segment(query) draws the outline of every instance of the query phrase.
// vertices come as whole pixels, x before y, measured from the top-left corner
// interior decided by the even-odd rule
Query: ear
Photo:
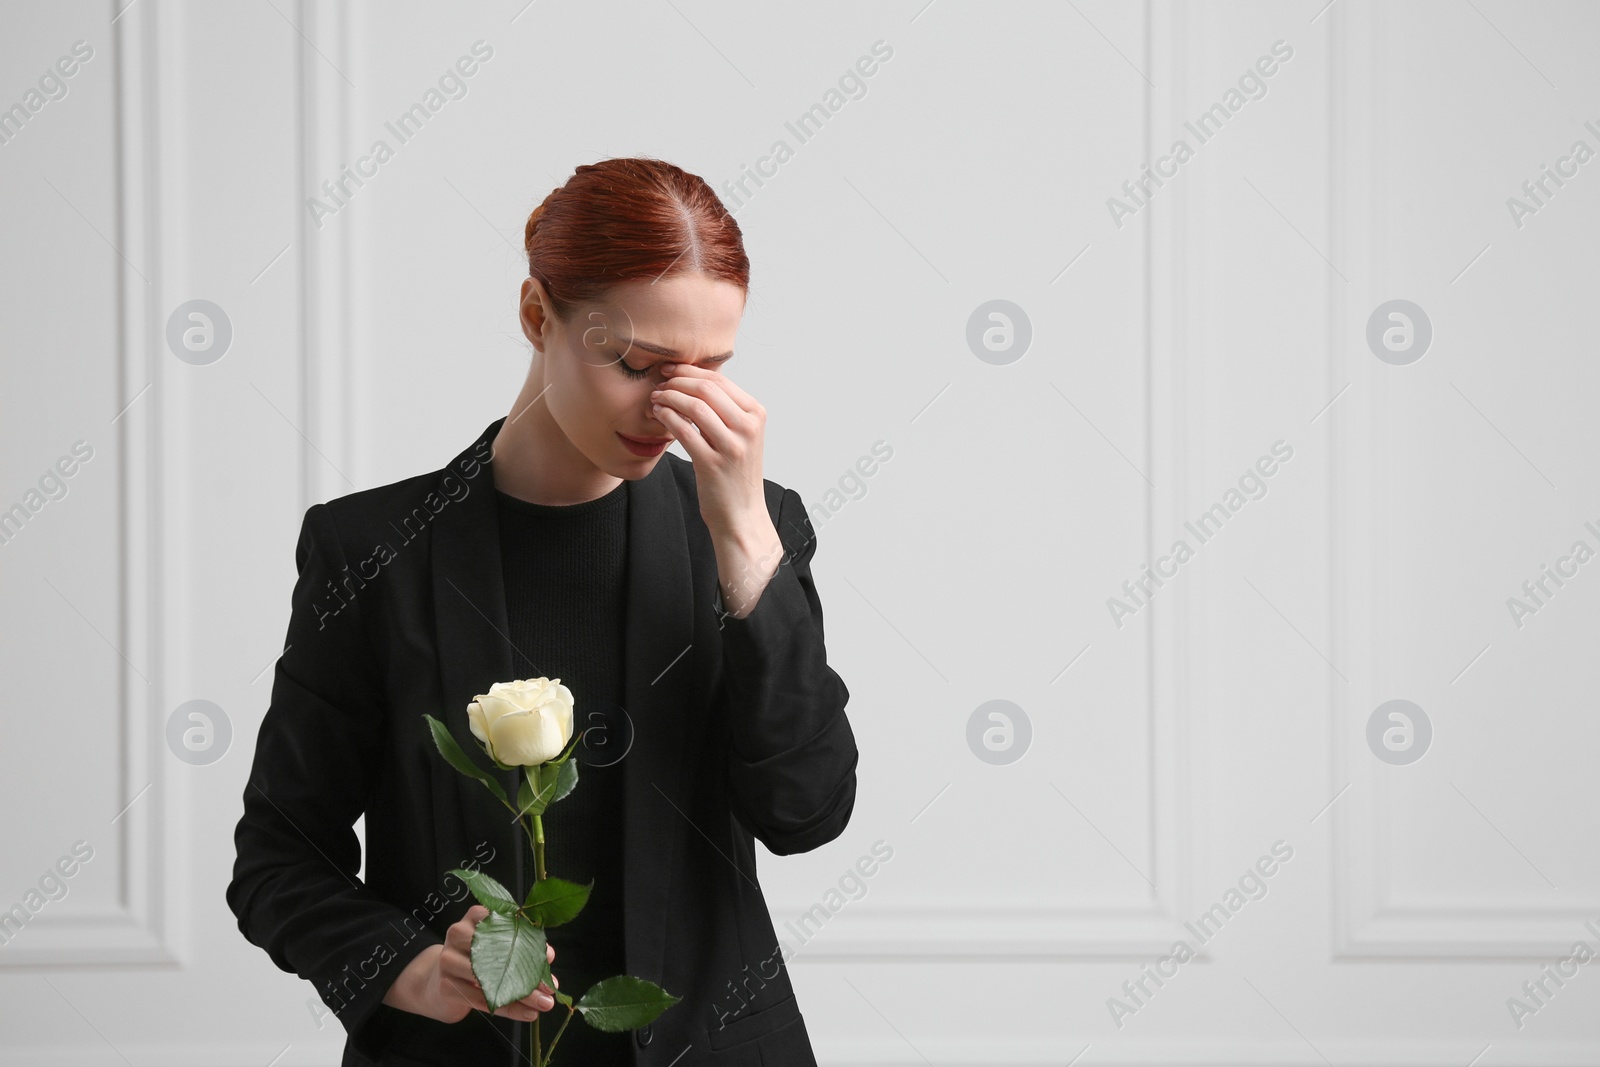
[[[542,354],[545,346],[545,333],[551,318],[548,294],[541,282],[531,276],[522,281],[519,305],[519,320],[524,334],[534,348]]]

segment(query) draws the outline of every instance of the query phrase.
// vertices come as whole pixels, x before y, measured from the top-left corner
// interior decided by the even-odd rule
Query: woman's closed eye
[[[643,378],[648,375],[650,368],[636,369],[631,366],[623,359],[621,355],[616,355],[616,364],[629,378]]]

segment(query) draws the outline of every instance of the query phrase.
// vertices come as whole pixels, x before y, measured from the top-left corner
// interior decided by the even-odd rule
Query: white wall
[[[0,908],[18,904],[75,845],[93,854],[0,950],[0,1064],[337,1064],[342,1035],[311,989],[240,938],[224,899],[241,794],[286,622],[298,518],[310,503],[440,466],[510,404],[527,365],[514,314],[524,216],[579,163],[635,153],[670,159],[723,188],[785,139],[794,153],[737,207],[754,268],[735,378],[768,406],[767,472],[813,505],[831,660],[847,682],[861,755],[859,803],[844,837],[807,856],[763,859],[763,880],[781,935],[880,840],[895,852],[790,962],[819,1058],[829,1064],[1589,1064],[1600,1059],[1600,971],[1585,965],[1519,1027],[1506,1002],[1581,939],[1600,950],[1594,704],[1600,563],[1586,565],[1519,621],[1506,603],[1581,540],[1600,551],[1592,418],[1600,390],[1592,321],[1600,183],[1586,163],[1519,225],[1506,202],[1582,142],[1600,151],[1600,9],[1582,4],[1336,2],[806,5],[187,3],[6,5],[0,105],[9,108],[81,39],[94,53],[0,150],[2,508],[31,512],[0,552],[8,740],[0,749]],[[1434,736],[1420,761],[1391,765],[1367,745],[1368,718],[1392,698],[1424,708]],[[1373,310],[1397,298],[1422,307],[1434,336],[1415,363],[1381,361],[1366,341]],[[168,318],[195,298],[220,306],[233,334],[222,358],[190,363],[166,343]],[[1024,759],[990,764],[969,748],[969,723],[991,699],[1020,706],[1031,728]],[[494,53],[408,144],[384,128],[480,40]],[[1023,356],[979,358],[967,340],[974,313],[997,298],[1022,308],[1032,336]],[[894,52],[807,144],[786,128],[881,39]],[[1278,842],[1294,853],[1205,945],[1185,929]],[[1186,529],[1279,442],[1292,454],[1205,544]],[[1203,145],[1187,128],[1278,42],[1291,54]],[[306,200],[383,138],[395,154],[332,215],[316,220]],[[1106,203],[1180,137],[1195,153],[1119,226]],[[1117,626],[1106,602],[1182,537],[1195,554]],[[232,732],[191,763],[166,738],[196,699],[214,703]],[[1181,937],[1202,951],[1138,1003],[1121,992]],[[92,451],[47,504],[28,494],[80,440]],[[851,495],[828,496],[878,441],[894,451]]]

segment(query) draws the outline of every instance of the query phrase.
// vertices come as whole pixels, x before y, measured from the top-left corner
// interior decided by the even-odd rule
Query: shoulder
[[[764,495],[768,510],[775,524],[779,523],[780,516],[786,505],[797,510],[803,511],[799,495],[793,490],[769,478],[763,478]],[[668,463],[676,484],[685,500],[697,504],[698,500],[694,466],[692,462],[669,451],[663,454],[663,459]]]
[[[808,561],[816,550],[816,531],[804,501],[797,491],[769,478],[763,478],[764,495],[769,515],[784,547],[786,560],[797,558]],[[693,462],[668,452],[664,454],[682,497],[686,514],[698,515],[698,500]]]
[[[307,533],[330,539],[342,550],[391,541],[399,529],[416,533],[429,529],[433,518],[450,502],[463,500],[470,492],[485,492],[492,488],[489,466],[481,465],[471,474],[457,471],[448,466],[336,497],[308,508],[302,526]]]

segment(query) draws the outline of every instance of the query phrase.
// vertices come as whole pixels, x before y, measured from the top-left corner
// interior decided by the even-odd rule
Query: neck
[[[537,365],[531,373],[492,443],[492,470],[494,487],[517,498],[539,504],[562,506],[594,500],[616,488],[623,480],[596,467],[570,440],[557,424],[540,394],[545,387]]]

